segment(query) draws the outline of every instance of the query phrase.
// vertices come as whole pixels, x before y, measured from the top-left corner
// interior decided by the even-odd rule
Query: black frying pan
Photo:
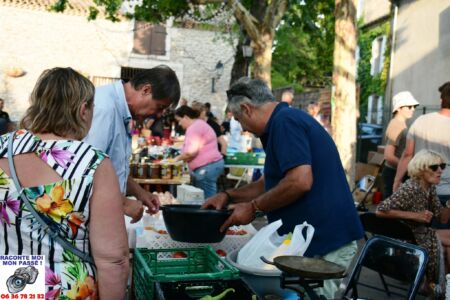
[[[275,266],[282,271],[290,275],[295,275],[300,276],[306,279],[319,279],[324,280],[329,279],[333,279],[345,277],[345,268],[339,265],[322,259],[316,258],[312,258],[300,256],[279,256],[275,257],[273,263],[262,257],[261,258],[265,263],[270,264]]]

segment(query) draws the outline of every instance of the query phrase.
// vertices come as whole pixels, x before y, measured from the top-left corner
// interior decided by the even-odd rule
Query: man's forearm
[[[132,196],[133,196],[139,199],[139,195],[146,191],[135,181],[133,179],[130,175],[127,180],[127,195]]]
[[[257,197],[263,193],[264,193],[264,177],[261,177],[260,179],[237,189],[229,190],[227,190],[227,193],[231,196],[233,204],[234,203],[249,202]]]
[[[305,192],[309,191],[309,188],[300,185],[285,178],[279,182],[280,183],[265,193],[262,194],[254,200],[256,205],[258,209],[265,212],[269,212],[286,206],[296,201],[303,196]],[[273,200],[276,199],[276,201]]]

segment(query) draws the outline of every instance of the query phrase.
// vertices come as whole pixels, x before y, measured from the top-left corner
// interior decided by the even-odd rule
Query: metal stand
[[[290,289],[295,291],[300,297],[300,299],[304,299],[306,293],[310,300],[327,300],[324,296],[320,295],[320,297],[313,289],[323,287],[323,280],[317,279],[306,279],[302,277],[296,276],[292,276],[282,271],[280,283],[282,289]]]

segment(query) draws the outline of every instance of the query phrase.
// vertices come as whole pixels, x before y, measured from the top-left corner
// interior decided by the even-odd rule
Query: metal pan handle
[[[275,266],[276,266],[275,263],[268,260],[263,256],[260,256],[260,258],[264,263],[269,264]]]

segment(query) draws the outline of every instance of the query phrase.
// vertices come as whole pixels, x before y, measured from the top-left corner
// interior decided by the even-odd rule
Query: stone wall
[[[141,68],[150,67],[165,63],[176,71],[182,86],[182,95],[190,101],[195,100],[211,103],[217,115],[225,104],[225,91],[228,87],[234,52],[232,45],[220,39],[218,33],[206,31],[168,27],[167,52],[165,56],[140,56],[131,54],[133,42],[133,22],[129,21],[114,23],[105,20],[87,21],[86,16],[76,16],[2,6],[0,2],[0,39],[2,43],[0,50],[0,97],[5,99],[5,110],[9,112],[13,120],[19,120],[28,106],[28,97],[38,77],[43,70],[57,66],[70,66],[88,76],[119,78],[121,66]],[[224,74],[216,83],[216,93],[211,93],[211,79],[214,75],[214,67],[220,59],[224,64]],[[7,75],[6,70],[13,67],[20,67],[27,73],[23,76],[16,78]]]

